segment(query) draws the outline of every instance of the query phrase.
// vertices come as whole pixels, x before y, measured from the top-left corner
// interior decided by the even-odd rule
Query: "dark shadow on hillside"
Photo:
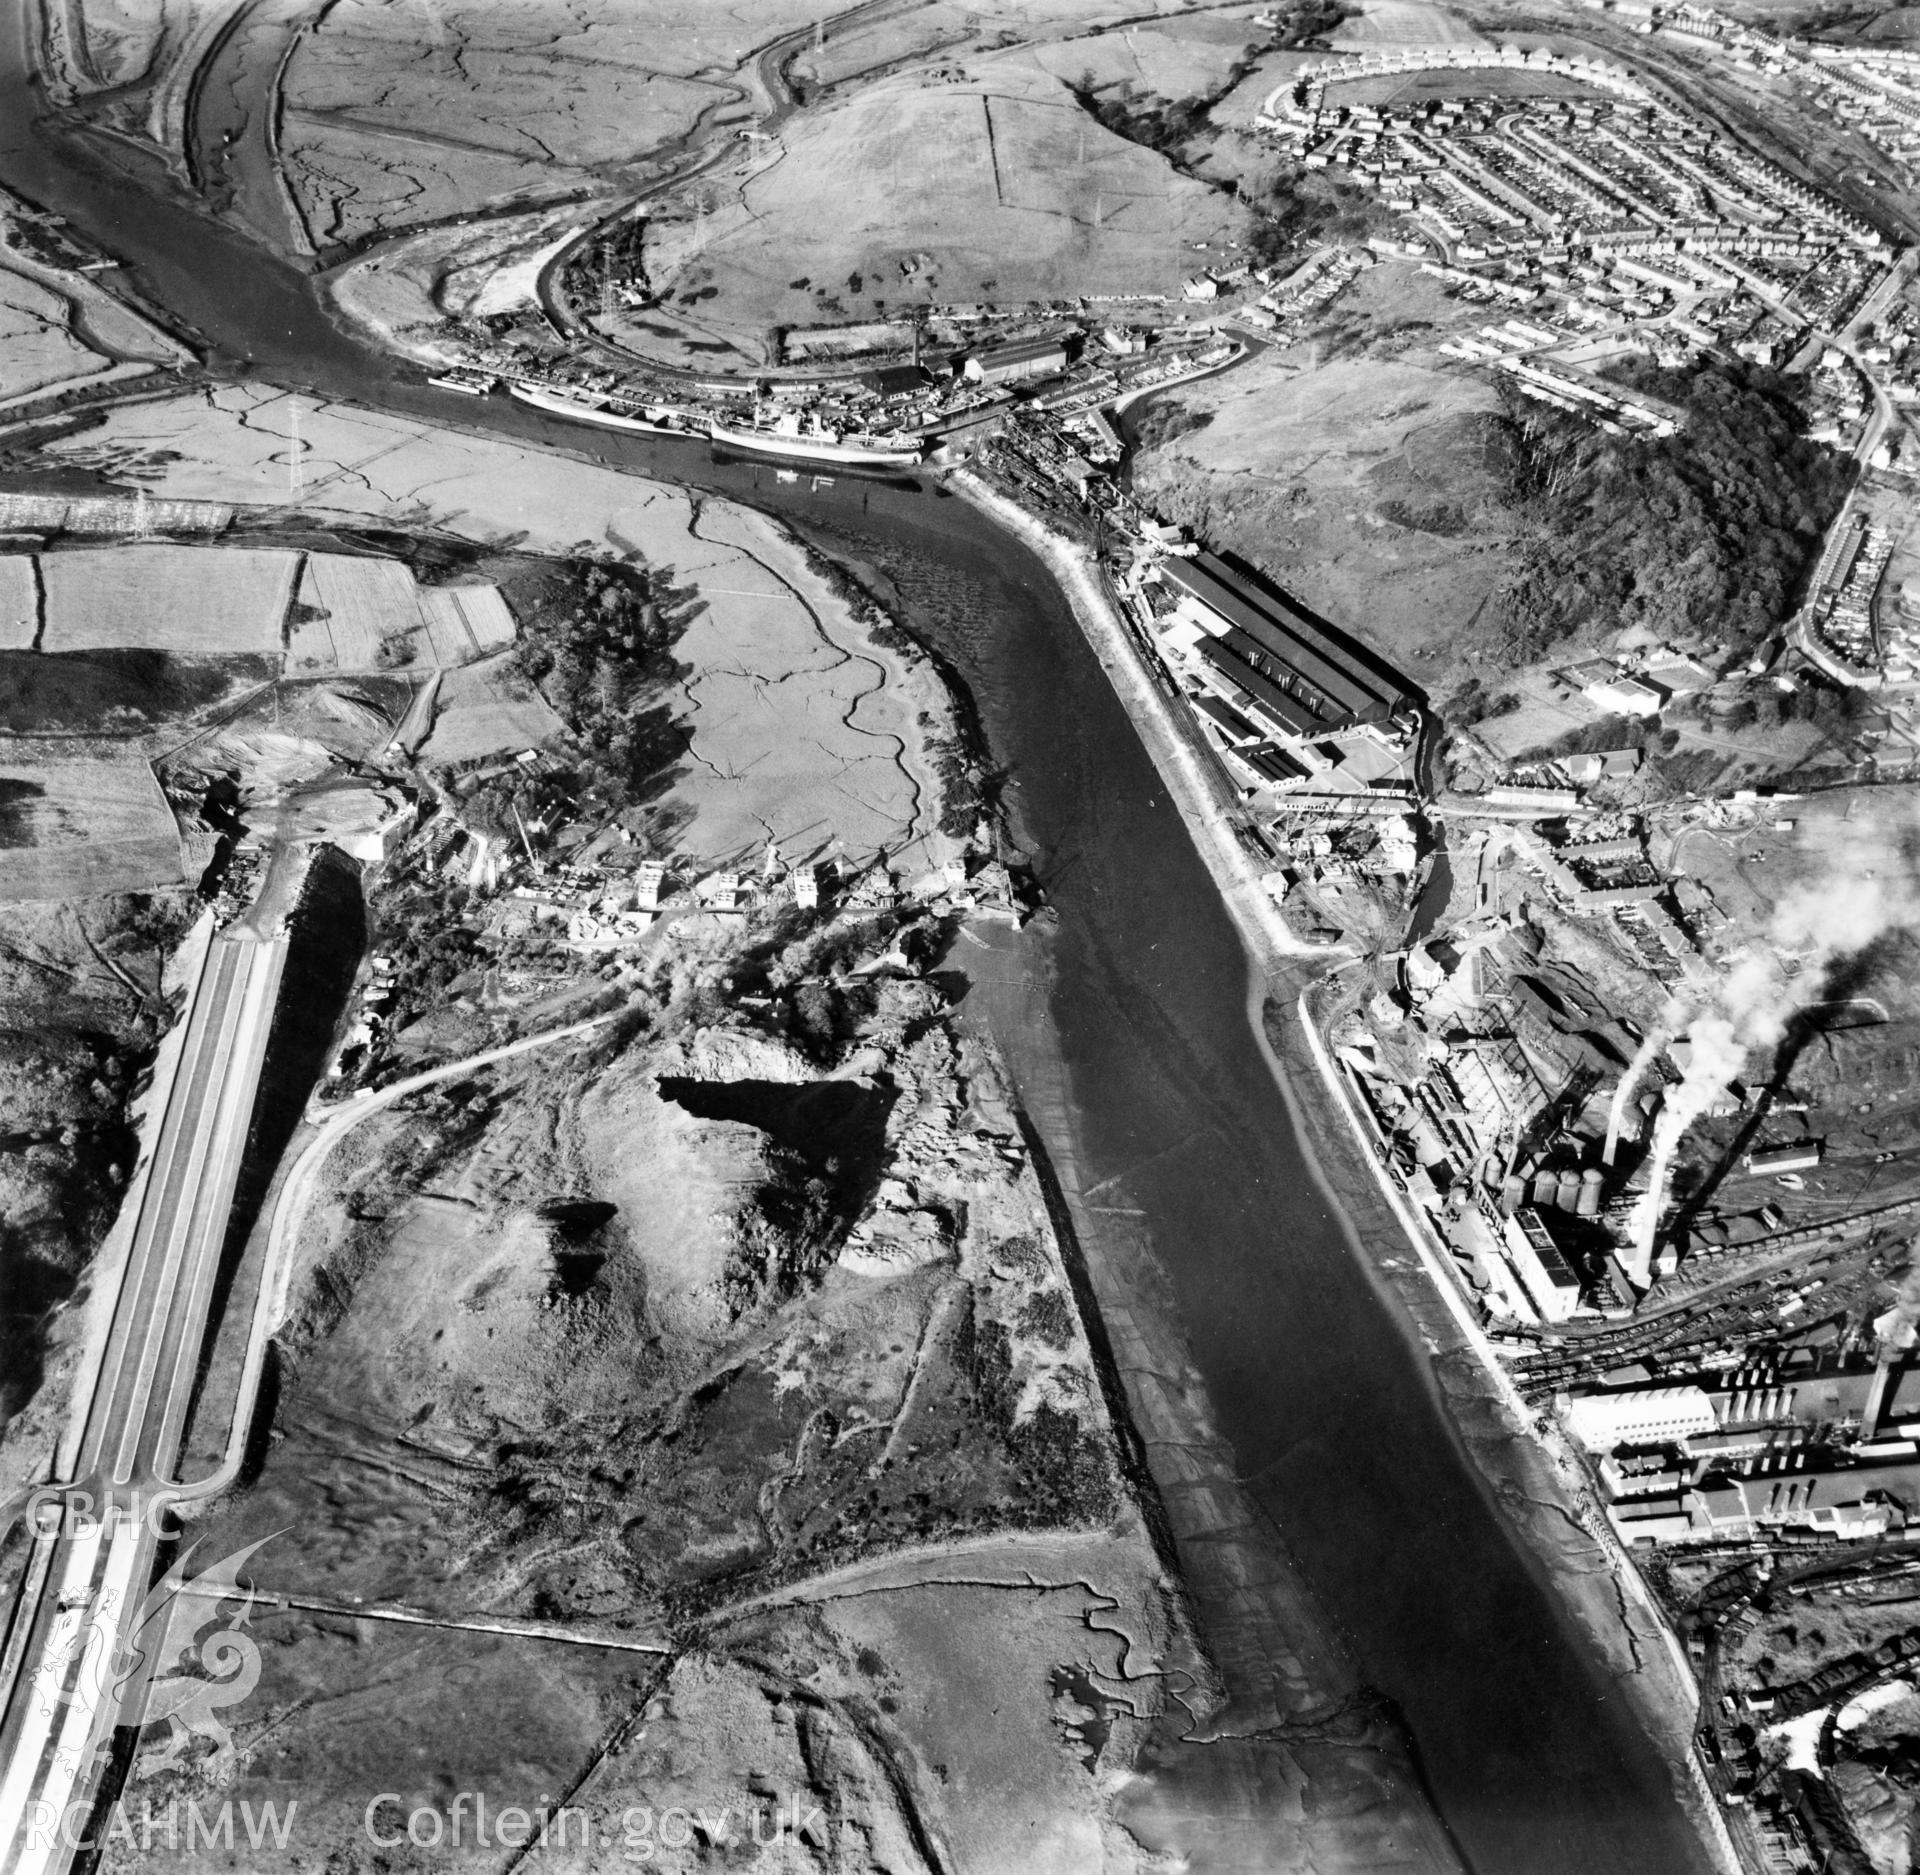
[[[700,1118],[738,1122],[755,1127],[818,1170],[837,1160],[845,1168],[883,1160],[886,1119],[895,1099],[893,1091],[850,1080],[790,1083],[753,1080],[712,1081],[683,1077],[662,1077],[658,1084],[660,1095]]]
[[[32,804],[45,798],[46,790],[40,783],[22,778],[0,777],[0,848],[26,847],[35,844],[31,834]]]
[[[250,1309],[253,1297],[234,1293],[235,1278],[281,1159],[300,1124],[310,1095],[322,1076],[337,1024],[343,1015],[368,935],[358,864],[332,847],[318,849],[299,907],[291,920],[289,950],[225,1241],[188,1424],[193,1425],[212,1352],[229,1303]]]
[[[0,651],[0,734],[32,734],[66,729],[116,735],[134,734],[166,720],[216,705],[240,683],[264,683],[277,674],[277,659],[241,656],[195,661],[148,648],[74,652]]]
[[[767,1223],[787,1237],[801,1267],[809,1267],[817,1254],[838,1241],[871,1201],[887,1166],[886,1122],[896,1096],[894,1089],[849,1081],[786,1083],[752,1080],[708,1081],[682,1077],[661,1077],[659,1094],[699,1118],[740,1123],[756,1128],[772,1141],[768,1178],[756,1197]]]

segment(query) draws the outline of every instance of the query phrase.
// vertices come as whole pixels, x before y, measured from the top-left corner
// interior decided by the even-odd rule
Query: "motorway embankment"
[[[262,1274],[266,1229],[312,1089],[318,1085],[367,940],[358,868],[342,854],[323,852],[301,873],[297,915],[290,917],[285,989],[266,1044],[266,1061],[247,1162],[236,1188],[203,1375],[182,1446],[180,1477],[190,1482],[202,1479],[224,1462],[236,1422],[253,1418],[243,1379]]]
[[[151,1506],[166,1495],[196,1377],[286,952],[286,939],[241,926],[210,938],[201,954],[153,1112],[152,1149],[126,1198],[126,1253],[109,1285],[111,1321],[74,1393],[73,1422],[82,1429],[71,1468],[60,1480],[68,1507],[88,1513],[75,1528],[36,1544],[37,1581],[15,1611],[0,1753],[0,1868],[22,1875],[68,1866],[71,1849],[35,1823],[92,1800],[128,1687],[116,1670],[159,1543]]]

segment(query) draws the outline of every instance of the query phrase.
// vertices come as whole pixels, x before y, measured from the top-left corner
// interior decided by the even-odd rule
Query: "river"
[[[757,504],[891,579],[910,625],[943,653],[972,691],[993,757],[1008,772],[1011,814],[1058,916],[1030,937],[1051,1031],[1004,1036],[1014,1066],[1057,1049],[1072,1110],[1047,1140],[1149,1245],[1165,1274],[1240,1479],[1278,1530],[1367,1675],[1407,1721],[1434,1799],[1476,1875],[1659,1875],[1709,1866],[1671,1791],[1670,1770],[1506,1518],[1463,1443],[1405,1313],[1353,1251],[1308,1169],[1272,1072],[1249,1024],[1247,957],[1177,814],[1059,592],[1038,560],[963,502],[915,484],[779,482],[765,467],[713,460],[703,446],[579,430],[516,404],[442,394],[323,317],[312,280],[190,208],[159,171],[137,181],[60,136],[35,133],[18,44],[0,50],[0,178],[129,263],[138,290],[206,339],[216,369],[548,443]]]

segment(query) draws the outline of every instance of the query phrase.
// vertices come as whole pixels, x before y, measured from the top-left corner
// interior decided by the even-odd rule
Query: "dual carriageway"
[[[134,1642],[170,1508],[211,1494],[230,1483],[231,1459],[204,1479],[181,1478],[180,1459],[288,947],[285,934],[262,935],[243,923],[217,935],[197,934],[186,1008],[156,1072],[148,1154],[122,1207],[124,1258],[106,1274],[113,1300],[74,1391],[81,1436],[59,1487],[35,1498],[44,1512],[0,1663],[0,1875],[58,1875],[73,1859],[78,1826],[91,1810],[116,1726],[130,1721],[144,1683]]]

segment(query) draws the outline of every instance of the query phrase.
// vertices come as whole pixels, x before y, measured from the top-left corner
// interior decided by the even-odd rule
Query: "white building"
[[[1582,694],[1598,708],[1608,713],[1644,717],[1656,715],[1662,707],[1663,697],[1658,689],[1632,677],[1618,677],[1586,685]]]
[[[1663,1444],[1718,1430],[1719,1422],[1708,1393],[1696,1384],[1651,1388],[1576,1397],[1567,1406],[1565,1416],[1570,1431],[1590,1451],[1603,1454],[1621,1446]]]

